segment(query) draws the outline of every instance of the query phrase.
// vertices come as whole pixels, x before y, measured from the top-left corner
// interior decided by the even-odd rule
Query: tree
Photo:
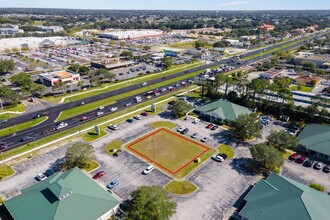
[[[152,50],[151,49],[151,47],[147,45],[146,44],[143,48],[143,50],[148,51]]]
[[[175,116],[176,117],[181,117],[185,115],[191,110],[194,108],[190,105],[190,104],[183,100],[177,100],[174,104],[174,105],[170,107],[170,109]]]
[[[256,78],[258,79],[253,79],[249,85],[248,84],[248,88],[250,91],[251,89],[253,93],[252,97],[253,103],[253,105],[255,105],[256,95],[257,94],[263,94],[265,90],[268,86],[269,83],[264,79],[260,79]]]
[[[214,48],[218,48],[216,47],[221,48],[229,47],[230,46],[230,42],[226,41],[218,41],[214,43],[213,46]]]
[[[130,58],[134,57],[133,52],[131,51],[124,51],[119,55]]]
[[[240,141],[244,141],[247,139],[254,137],[258,138],[261,137],[261,129],[262,127],[259,120],[257,120],[257,114],[253,113],[251,114],[242,114],[238,116],[236,120],[232,123],[233,125],[233,137],[237,138]]]
[[[291,135],[285,131],[272,131],[270,135],[268,136],[267,141],[268,139],[267,145],[271,146],[277,149],[282,152],[286,152],[284,151],[288,148],[292,148],[295,149],[298,145],[298,140],[295,136]]]
[[[275,148],[271,146],[269,146],[265,144],[257,144],[250,149],[251,153],[254,163],[260,166],[270,170],[274,171],[279,167],[283,165],[284,161],[283,156],[282,158],[282,153]]]
[[[12,51],[8,48],[5,48],[4,50],[4,54],[5,52],[8,56],[11,52]]]
[[[197,50],[198,49],[205,47],[206,43],[205,41],[197,40],[199,41],[195,41],[194,46]]]
[[[303,65],[303,67],[312,71],[316,71],[314,70],[318,69],[318,66],[313,62],[304,62]]]
[[[164,57],[163,60],[163,64],[166,69],[169,69],[174,63],[174,58],[172,57]]]
[[[80,66],[78,70],[79,73],[86,74],[90,69],[86,66]]]
[[[80,65],[77,63],[73,63],[73,65],[72,63],[68,69],[69,70],[76,72],[78,72],[80,68]]]
[[[10,81],[23,89],[28,90],[26,91],[30,91],[32,83],[32,81],[30,75],[26,73],[22,72],[23,73],[20,73],[11,77],[10,80]]]
[[[95,150],[92,145],[89,144],[84,142],[76,142],[68,148],[65,155],[66,161],[65,165],[65,169],[69,170],[70,169],[75,167],[84,168],[88,166],[88,162],[94,159],[95,159]]]
[[[20,99],[21,98],[19,93],[13,90],[9,87],[5,85],[0,85],[0,99],[5,103],[11,104],[15,104],[17,105],[19,103]]]
[[[113,73],[105,69],[101,69],[97,70],[95,74],[98,76],[101,76],[106,79],[110,82],[114,79],[116,78],[116,74]]]
[[[34,83],[33,82],[30,89],[31,95],[35,96],[40,97],[42,96],[44,91],[47,89],[46,86],[40,84]]]
[[[160,186],[141,186],[131,193],[132,200],[130,205],[127,211],[127,219],[132,220],[166,220],[175,214],[177,204],[173,201],[171,199]]]
[[[0,75],[2,75],[10,71],[14,70],[15,66],[15,63],[13,59],[8,59],[10,60],[0,60]]]

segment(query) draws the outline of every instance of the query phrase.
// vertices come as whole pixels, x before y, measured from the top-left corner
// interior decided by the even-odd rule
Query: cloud
[[[220,3],[219,6],[236,6],[243,5],[249,3],[248,1],[229,1],[231,2]]]

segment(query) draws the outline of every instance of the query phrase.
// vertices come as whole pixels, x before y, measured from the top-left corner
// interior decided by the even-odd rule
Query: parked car
[[[302,163],[306,160],[306,156],[301,155],[294,161],[301,164]]]
[[[186,128],[184,130],[179,133],[183,134],[186,134],[189,130],[190,129]]]
[[[315,162],[314,169],[318,170],[321,170],[323,168],[323,164],[321,162],[317,162],[316,164]]]
[[[107,186],[107,188],[112,189],[116,186],[120,185],[119,184],[119,181],[117,180],[112,180]]]
[[[45,173],[47,177],[54,175],[56,173],[51,169],[47,169]]]
[[[131,118],[130,118],[126,120],[127,122],[132,123],[135,121]]]
[[[227,159],[228,158],[227,154],[223,153],[221,153],[217,155],[221,156],[223,159]]]
[[[308,167],[312,167],[314,162],[314,160],[310,159],[306,160],[303,164],[303,166]]]
[[[201,121],[199,120],[201,119],[195,118],[193,122],[194,123],[196,124]]]
[[[201,142],[206,142],[210,139],[207,137],[203,137],[205,138],[201,139]]]
[[[124,152],[122,150],[118,150],[112,155],[117,156],[118,156]]]
[[[153,170],[154,170],[155,167],[152,165],[148,166],[142,173],[145,175],[147,175]]]
[[[323,172],[328,173],[330,172],[330,166],[326,166],[323,168]]]
[[[223,156],[222,158],[218,153],[218,155],[214,155],[213,154],[212,159],[219,162],[223,162],[224,160]]]
[[[211,130],[215,130],[219,128],[220,127],[216,125],[212,127]]]
[[[289,158],[291,160],[295,160],[299,158],[299,154],[297,153],[292,154]]]
[[[213,124],[209,124],[205,127],[208,129],[212,128],[213,126]]]
[[[144,116],[148,116],[148,113],[146,112],[142,112],[141,115]]]
[[[41,181],[47,178],[43,173],[39,173],[36,177],[37,180],[40,181]]]
[[[185,128],[184,126],[179,126],[177,129],[178,132],[182,132]]]
[[[192,136],[190,137],[195,139],[198,135],[198,133],[195,133],[191,135]]]
[[[100,171],[96,173],[93,177],[93,179],[97,179],[105,175],[105,171]]]
[[[118,126],[114,124],[111,124],[107,127],[112,130],[117,130],[118,128]]]
[[[141,120],[141,116],[139,115],[135,115],[133,118],[137,120]]]

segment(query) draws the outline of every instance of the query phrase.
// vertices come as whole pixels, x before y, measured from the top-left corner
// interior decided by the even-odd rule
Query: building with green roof
[[[108,219],[118,208],[120,202],[108,191],[95,182],[95,181],[78,168],[73,168],[70,171],[59,173],[22,190],[20,194],[4,202],[5,206],[11,215],[16,220],[38,219],[47,220],[101,220]]]
[[[243,219],[254,220],[314,220],[329,219],[330,209],[330,196],[324,193],[318,191],[310,187],[274,173],[273,173],[265,180],[263,179],[259,181],[245,197],[246,204],[239,213]]]
[[[304,129],[298,136],[299,143],[301,150],[306,151],[312,156],[323,159],[324,160],[330,160],[330,126],[317,124],[308,124]]]
[[[235,121],[239,115],[244,114],[249,114],[253,112],[247,108],[246,107],[235,104],[229,101],[224,99],[220,99],[220,100],[206,104],[197,108],[195,111],[199,113],[201,116],[208,117],[211,122],[215,122],[220,121],[220,122],[225,121]]]

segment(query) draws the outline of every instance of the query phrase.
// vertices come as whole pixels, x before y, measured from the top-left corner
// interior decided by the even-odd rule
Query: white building
[[[52,33],[60,32],[64,30],[63,27],[59,26],[39,26],[38,28],[40,29],[38,30],[44,32],[49,33],[54,32]]]
[[[24,30],[15,28],[0,28],[0,36],[14,36],[20,33],[24,33]]]
[[[116,40],[124,40],[128,39],[132,40],[146,38],[159,37],[164,33],[160,30],[131,30],[127,31],[111,32],[100,33],[99,36],[101,38],[108,38]]]
[[[68,84],[72,83],[76,83],[80,81],[80,74],[75,72],[69,71],[54,71],[56,72],[51,72],[47,73],[39,74],[39,78],[41,82],[42,83],[47,86],[54,86],[55,84],[63,82]]]
[[[68,43],[68,39],[65,37],[24,37],[20,38],[8,38],[0,39],[0,51],[2,51],[7,48],[11,49],[15,48],[20,49],[23,47],[27,47],[30,49],[34,49],[42,47],[47,42],[53,46],[66,46]]]

